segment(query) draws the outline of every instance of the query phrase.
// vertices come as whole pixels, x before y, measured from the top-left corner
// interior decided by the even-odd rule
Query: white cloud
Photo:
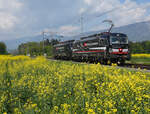
[[[101,26],[97,26],[90,29],[90,31],[92,31],[103,30],[107,29],[107,27],[103,25],[99,25]]]
[[[12,11],[17,10],[21,8],[23,4],[17,0],[0,0],[0,9],[2,9]]]
[[[147,9],[148,8],[150,7],[150,2],[149,4],[147,3],[139,4],[138,5],[136,1],[128,0],[127,0],[123,3],[120,2],[120,0],[83,0],[86,5],[87,3],[88,8],[85,9],[87,9],[86,12],[88,12],[90,15],[91,13],[93,14],[95,13],[100,14],[105,12],[107,12],[107,13],[103,16],[107,19],[112,19],[116,26],[120,26],[137,22],[142,21],[144,21],[148,19],[147,15],[146,17]],[[108,12],[107,11],[110,11],[113,10],[112,12]],[[101,28],[99,27],[93,27],[96,28]]]
[[[8,13],[2,13],[4,12],[1,13],[0,11],[0,29],[5,30],[12,28],[17,21],[17,18],[14,16]]]
[[[89,5],[91,5],[92,1],[93,0],[84,0],[85,3]]]
[[[67,25],[65,26],[61,26],[58,30],[61,34],[69,36],[75,34],[76,34],[76,33],[79,29],[79,27],[77,26]]]
[[[79,14],[83,14],[86,10],[87,9],[82,8],[79,10]]]
[[[146,17],[145,21],[150,21],[150,14]]]
[[[19,19],[15,14],[20,10],[23,5],[22,3],[17,0],[0,0],[0,30],[8,30],[14,27],[15,25],[19,20]]]
[[[80,27],[76,26],[68,25],[63,25],[65,26],[61,26],[57,28],[47,28],[43,30],[48,33],[63,35],[66,36],[72,36],[80,33],[79,32]],[[40,34],[41,34],[41,33],[40,32]]]
[[[144,21],[146,17],[146,9],[141,6],[143,5],[139,5],[135,2],[133,2],[129,0],[126,1],[128,2],[125,2],[122,6],[121,4],[119,9],[115,11],[110,14],[108,14],[108,17],[112,19],[115,23],[118,27],[119,26],[133,23],[141,21]]]

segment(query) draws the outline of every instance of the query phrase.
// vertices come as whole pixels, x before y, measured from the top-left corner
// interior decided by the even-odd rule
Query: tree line
[[[52,56],[53,54],[53,45],[57,44],[59,41],[56,39],[48,40],[47,38],[47,40],[40,42],[33,42],[23,43],[18,46],[18,54],[23,55],[38,56],[45,54],[49,56]]]
[[[143,41],[141,42],[130,42],[130,44],[131,52],[135,54],[136,53],[140,54],[141,53],[145,53],[150,54],[150,41]]]

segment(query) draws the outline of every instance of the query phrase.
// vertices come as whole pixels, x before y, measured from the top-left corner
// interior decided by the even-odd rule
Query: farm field
[[[140,64],[145,64],[150,65],[150,54],[132,54],[132,58],[129,62],[128,60],[127,63],[131,63]]]
[[[48,60],[43,57],[38,57],[34,59],[24,56],[18,56],[14,57],[10,56],[0,56],[0,113],[12,113],[17,114],[24,113],[28,114],[41,113],[43,114],[48,113],[57,114],[55,113],[68,114],[75,114],[73,113],[82,114],[87,113],[91,114],[102,113],[111,113],[109,114],[118,113],[150,113],[150,96],[149,92],[150,88],[150,73],[143,72],[129,71],[126,69],[118,69],[114,67],[106,67],[99,64],[75,64],[71,62],[51,61]]]

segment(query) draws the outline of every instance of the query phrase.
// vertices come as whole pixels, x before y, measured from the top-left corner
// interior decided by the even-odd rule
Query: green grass
[[[126,62],[128,63],[139,64],[143,64],[150,65],[150,58],[133,58],[129,61]]]

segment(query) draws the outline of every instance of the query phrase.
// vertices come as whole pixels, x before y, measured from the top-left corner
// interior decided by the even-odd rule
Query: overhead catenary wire
[[[57,34],[65,34],[63,33],[70,34],[71,33],[76,34],[74,33],[78,34],[82,34],[83,36],[84,32],[86,32],[84,28],[86,25],[85,23],[93,20],[103,16],[114,11],[115,11],[121,7],[117,7],[115,8],[114,8],[110,10],[103,12],[99,14],[97,13],[89,15],[85,13],[87,13],[88,12],[81,13],[79,18],[78,16],[78,20],[76,17],[73,18],[76,18],[71,24],[68,25],[74,26],[78,26],[76,25],[80,26],[80,30],[81,28],[80,32],[66,32],[66,31],[58,33],[60,32],[58,31],[57,30]]]

